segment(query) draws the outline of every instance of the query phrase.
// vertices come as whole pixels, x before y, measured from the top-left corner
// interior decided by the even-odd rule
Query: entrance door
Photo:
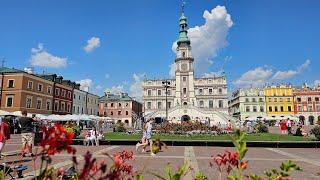
[[[185,122],[190,121],[190,116],[186,115],[184,115],[181,117],[181,121],[187,121]]]

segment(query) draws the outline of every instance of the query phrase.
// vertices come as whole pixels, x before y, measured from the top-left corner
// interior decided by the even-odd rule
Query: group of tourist
[[[85,146],[89,146],[91,142],[91,144],[92,146],[97,145],[95,146],[99,146],[99,142],[102,138],[103,140],[103,133],[100,131],[96,131],[98,130],[94,127],[90,129],[85,131],[84,138],[84,144]]]
[[[301,124],[302,123],[297,123],[292,120],[290,120],[289,118],[286,120],[281,120],[280,125],[281,134],[285,134],[299,136],[307,136],[308,134],[303,128]],[[296,132],[294,134],[293,132],[294,128],[296,128]]]

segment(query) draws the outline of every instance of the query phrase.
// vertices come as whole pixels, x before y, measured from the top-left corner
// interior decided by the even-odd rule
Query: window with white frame
[[[302,110],[302,106],[298,106],[298,111],[301,112]]]
[[[50,110],[51,108],[51,100],[47,100],[46,105],[46,110]]]
[[[26,99],[26,108],[31,108],[32,106],[32,96],[27,96]]]
[[[13,79],[9,79],[8,82],[8,86],[6,87],[10,88],[14,88],[14,84],[15,86],[14,81]]]
[[[250,107],[248,106],[246,106],[246,112],[250,112]]]
[[[62,102],[60,107],[60,111],[65,111],[65,104],[66,103]]]
[[[42,105],[42,99],[41,98],[37,98],[36,107],[36,109],[41,109]]]
[[[55,95],[58,96],[59,96],[60,90],[61,89],[57,88],[55,90]]]
[[[260,106],[260,112],[264,112],[264,106]]]
[[[219,108],[223,108],[224,107],[223,100],[219,100]]]
[[[219,94],[222,94],[222,88],[219,88],[218,90]]]
[[[8,95],[6,98],[6,107],[13,107],[14,97],[14,95]]]
[[[156,91],[158,92],[158,96],[161,96],[161,90]]]
[[[213,100],[209,100],[209,108],[213,108]]]
[[[33,81],[28,81],[27,88],[28,89],[33,89]]]
[[[147,90],[147,95],[150,96],[151,96],[152,92],[151,90]]]
[[[52,90],[52,88],[53,87],[49,86],[47,88],[47,93],[50,94],[51,94]]]
[[[162,108],[162,104],[163,103],[159,102],[158,102],[157,106],[158,104],[157,108],[160,109]]]
[[[199,94],[202,95],[203,93],[203,89],[199,89]]]
[[[38,84],[38,89],[37,90],[41,92],[43,89],[43,84],[38,83],[40,84]]]
[[[210,95],[213,94],[213,89],[209,89],[209,93]]]
[[[257,112],[257,107],[255,106],[253,106],[253,112]]]
[[[147,102],[147,109],[151,109],[151,102]]]
[[[56,101],[55,100],[54,106],[54,110],[57,111],[58,111],[59,103]]]
[[[203,108],[204,106],[204,101],[202,100],[199,101],[200,108]]]

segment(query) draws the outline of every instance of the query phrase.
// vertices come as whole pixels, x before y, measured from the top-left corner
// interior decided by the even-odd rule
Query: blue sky
[[[178,21],[181,1],[167,0],[133,0],[111,1],[84,1],[80,0],[60,1],[28,1],[2,0],[0,4],[0,58],[5,58],[5,66],[22,69],[32,64],[38,73],[47,72],[61,74],[67,79],[89,83],[91,91],[100,95],[107,88],[124,90],[138,97],[139,86],[145,74],[149,78],[169,78],[170,65],[174,62],[175,55],[171,48],[178,35]],[[195,57],[204,58],[197,61],[207,67],[198,68],[196,74],[201,76],[205,73],[219,72],[223,68],[227,76],[231,91],[237,87],[260,86],[266,83],[273,83],[290,82],[294,84],[300,84],[304,82],[311,84],[320,79],[320,35],[320,25],[317,21],[320,17],[320,2],[315,0],[257,0],[187,0],[185,10],[190,28],[200,26],[211,27],[206,36],[193,43],[191,37],[191,44],[195,45],[209,41],[208,46],[199,48],[193,47],[196,52]],[[214,18],[206,23],[203,16],[205,10],[208,10],[209,16]],[[96,38],[88,48],[90,52],[86,52],[84,48],[90,38]],[[56,63],[47,63],[40,60],[47,57]]]

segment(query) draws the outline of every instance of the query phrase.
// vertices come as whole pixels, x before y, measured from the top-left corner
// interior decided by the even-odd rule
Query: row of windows
[[[250,107],[251,106],[246,106],[246,112],[258,112],[258,108],[257,106],[252,106],[252,111]],[[261,110],[259,112],[264,112],[264,106],[259,106],[259,110]]]
[[[312,97],[308,97],[307,100],[308,102],[312,102],[313,100],[313,98]],[[302,98],[300,97],[295,98],[297,99],[297,102],[302,102]],[[314,97],[314,100],[317,102],[319,102],[319,97]]]
[[[26,99],[26,108],[32,108],[33,100],[33,96],[27,96]],[[42,98],[37,98],[36,101],[36,109],[42,109]],[[51,100],[47,100],[45,106],[46,110],[51,110]]]
[[[110,107],[115,107],[116,105],[116,103],[110,103]],[[118,106],[119,108],[122,107],[122,103],[118,103]],[[125,107],[128,107],[129,105],[129,103],[125,103]],[[105,106],[108,107],[108,103],[106,103]]]
[[[162,90],[157,90],[157,96],[165,95],[165,91],[163,94],[162,91]],[[152,96],[152,90],[147,90],[147,94],[148,96]],[[171,94],[171,90],[167,90],[167,95],[170,96]]]
[[[280,108],[277,107],[279,106],[273,106],[275,107],[269,106],[268,108],[269,112],[284,112],[285,110],[284,111],[284,106],[280,106]],[[292,107],[291,106],[287,106],[287,110],[288,112],[292,112]]]
[[[93,102],[93,99],[91,98],[89,98],[87,99],[88,103]],[[81,100],[81,96],[79,94],[78,96],[78,100]],[[85,101],[86,99],[85,95],[84,97],[83,95],[82,100]],[[97,104],[97,100],[95,99],[94,98],[94,103]],[[76,94],[74,94],[73,98],[76,99]]]
[[[54,110],[56,111],[69,112],[70,113],[71,112],[71,108],[70,104],[66,104],[68,105],[66,107],[64,102],[62,102],[59,104],[60,103],[56,101],[54,104]]]
[[[43,84],[39,83],[38,82],[37,91],[42,92],[43,90]],[[33,81],[28,81],[27,88],[28,89],[33,89]],[[47,88],[47,93],[50,94],[52,93],[52,88],[53,87],[49,86]]]
[[[157,90],[157,96],[165,95],[165,91],[163,94],[162,91],[162,90]],[[204,90],[202,89],[198,89],[198,95],[204,95]],[[147,94],[148,96],[152,96],[152,90],[147,90]],[[211,89],[208,89],[208,94],[211,95],[213,94],[213,89],[209,88]],[[183,88],[183,92],[181,93],[186,94],[187,94],[187,88]],[[223,90],[222,92],[222,88],[219,88],[218,91],[219,94],[222,94]],[[167,92],[167,96],[168,94],[170,97],[171,93],[171,90],[168,90]]]
[[[284,100],[284,98],[270,98],[269,96],[268,101],[269,102],[283,102]],[[291,98],[286,98],[286,100],[285,98],[286,102],[291,102]]]
[[[218,106],[219,108],[223,108],[224,106],[223,100],[219,100],[218,102]],[[162,109],[166,107],[163,107],[162,102],[157,102],[157,109]],[[205,101],[201,100],[199,102],[199,106],[200,108],[204,108],[205,107],[204,102]],[[209,108],[214,108],[213,105],[213,100],[209,100],[208,105]],[[152,109],[152,102],[147,102],[147,109]],[[171,102],[168,102],[167,106],[169,107],[167,108],[171,108]],[[186,101],[185,103],[184,101],[183,105],[187,105]]]
[[[122,111],[120,109],[118,112],[118,115],[122,115]],[[113,110],[112,112],[111,110],[110,115],[113,116],[114,114]],[[129,112],[127,111],[125,111],[125,115],[129,115]]]
[[[252,97],[251,102],[263,102],[263,98],[255,99],[257,98],[253,98]],[[250,102],[249,98],[247,98],[246,97],[245,102]]]
[[[307,106],[309,107],[303,106],[305,107],[299,106],[298,107],[298,111],[301,112],[303,111],[308,112],[313,112],[314,111],[313,106]],[[316,111],[319,112],[320,112],[320,105],[317,105],[316,107]]]
[[[71,98],[71,91],[66,91],[65,89],[55,88],[55,95],[57,96],[66,97],[67,96],[70,100]]]

